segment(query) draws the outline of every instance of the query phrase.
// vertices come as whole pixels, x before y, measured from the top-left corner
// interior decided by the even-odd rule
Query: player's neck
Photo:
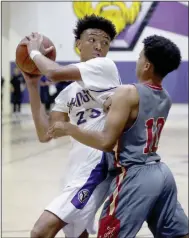
[[[89,60],[90,59],[81,58],[80,56],[80,62],[85,62]]]
[[[155,78],[152,78],[154,79],[150,78],[148,79],[144,79],[146,80],[142,79],[138,80],[142,83],[149,84],[150,85],[161,86],[162,85],[162,81],[158,78],[159,79]]]

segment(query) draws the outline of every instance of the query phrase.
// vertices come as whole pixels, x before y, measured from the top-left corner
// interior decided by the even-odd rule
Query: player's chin
[[[91,58],[96,59],[94,58],[104,57],[102,56],[92,56]]]

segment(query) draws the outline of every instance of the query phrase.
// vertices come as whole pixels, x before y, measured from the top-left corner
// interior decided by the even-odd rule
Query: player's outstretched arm
[[[39,141],[42,142],[47,142],[52,139],[49,137],[47,133],[49,126],[53,124],[57,121],[64,121],[64,122],[68,121],[68,115],[67,113],[52,111],[54,112],[51,112],[50,116],[48,116],[45,110],[43,105],[42,105],[39,93],[38,86],[38,81],[40,80],[40,76],[31,76],[22,72],[26,82],[29,94],[31,110],[32,111],[32,115],[34,122]]]
[[[112,104],[108,113],[103,131],[99,132],[82,129],[76,126],[69,123],[63,123],[57,122],[50,128],[49,135],[55,138],[60,134],[61,130],[63,134],[69,135],[81,143],[94,148],[104,151],[112,151],[124,128],[129,118],[132,108],[138,104],[138,95],[135,86],[127,85],[129,86],[122,86],[117,89],[115,93],[112,97]]]

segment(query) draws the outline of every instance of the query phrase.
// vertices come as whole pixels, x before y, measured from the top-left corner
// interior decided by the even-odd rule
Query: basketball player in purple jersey
[[[55,104],[49,116],[46,114],[40,100],[40,96],[38,90],[38,83],[40,76],[23,74],[26,80],[27,85],[30,98],[30,103],[37,134],[40,141],[44,143],[51,140],[47,132],[50,125],[57,121],[68,121],[80,127],[95,130],[102,130],[105,122],[105,115],[103,112],[102,102],[115,91],[117,86],[121,85],[119,74],[115,63],[110,59],[106,57],[109,50],[110,44],[116,34],[115,26],[108,20],[102,17],[91,15],[77,21],[74,33],[77,46],[80,51],[80,63],[64,66],[58,64],[50,60],[41,54],[46,52],[42,45],[43,37],[36,32],[26,38],[25,42],[28,47],[28,53],[42,73],[54,81],[71,80],[77,80],[63,90],[62,90],[55,100]],[[60,195],[51,202],[45,209],[35,224],[31,232],[31,238],[51,238],[55,236],[59,230],[63,229],[64,233],[67,238],[88,237],[88,234],[96,234],[96,227],[94,221],[96,212],[103,203],[107,196],[111,178],[107,177],[108,170],[106,169],[107,165],[102,151],[86,146],[71,138],[72,149],[70,151],[68,160],[69,164],[67,172],[65,175],[65,186],[62,190]]]
[[[162,161],[157,152],[159,139],[171,106],[171,100],[169,94],[162,86],[162,81],[165,76],[179,67],[181,60],[180,51],[176,45],[168,39],[163,37],[154,35],[148,37],[143,41],[144,47],[140,54],[136,68],[136,72],[139,82],[138,84],[119,86],[113,96],[111,96],[111,106],[107,116],[105,125],[103,131],[99,132],[83,129],[69,123],[59,122],[55,123],[49,130],[49,135],[54,138],[65,135],[69,135],[80,142],[84,144],[106,152],[105,155],[109,168],[110,176],[115,176],[111,184],[109,191],[110,196],[103,209],[100,221],[99,228],[98,237],[101,238],[109,237],[114,238],[135,238],[145,220],[154,237],[165,238],[188,237],[188,219],[177,199],[177,190],[175,181],[171,171]],[[117,153],[111,152],[118,140]]]

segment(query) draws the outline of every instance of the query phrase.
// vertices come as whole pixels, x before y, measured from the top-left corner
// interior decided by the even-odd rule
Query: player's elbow
[[[107,141],[103,142],[102,147],[101,149],[105,152],[109,152],[113,151],[114,147],[114,143],[113,145],[112,143],[108,141],[106,142]]]
[[[47,75],[46,75],[48,79],[54,82],[58,81],[57,80],[57,70],[55,69],[49,69]]]
[[[39,142],[44,143],[46,143],[50,141],[52,139],[50,137],[44,136],[38,136],[38,138]]]
[[[62,71],[62,66],[58,66],[54,69],[49,69],[46,76],[47,76],[48,79],[56,83],[56,82],[63,81],[65,78],[65,76]]]
[[[39,142],[42,143],[46,143],[50,140],[46,140],[42,138],[39,138]]]

